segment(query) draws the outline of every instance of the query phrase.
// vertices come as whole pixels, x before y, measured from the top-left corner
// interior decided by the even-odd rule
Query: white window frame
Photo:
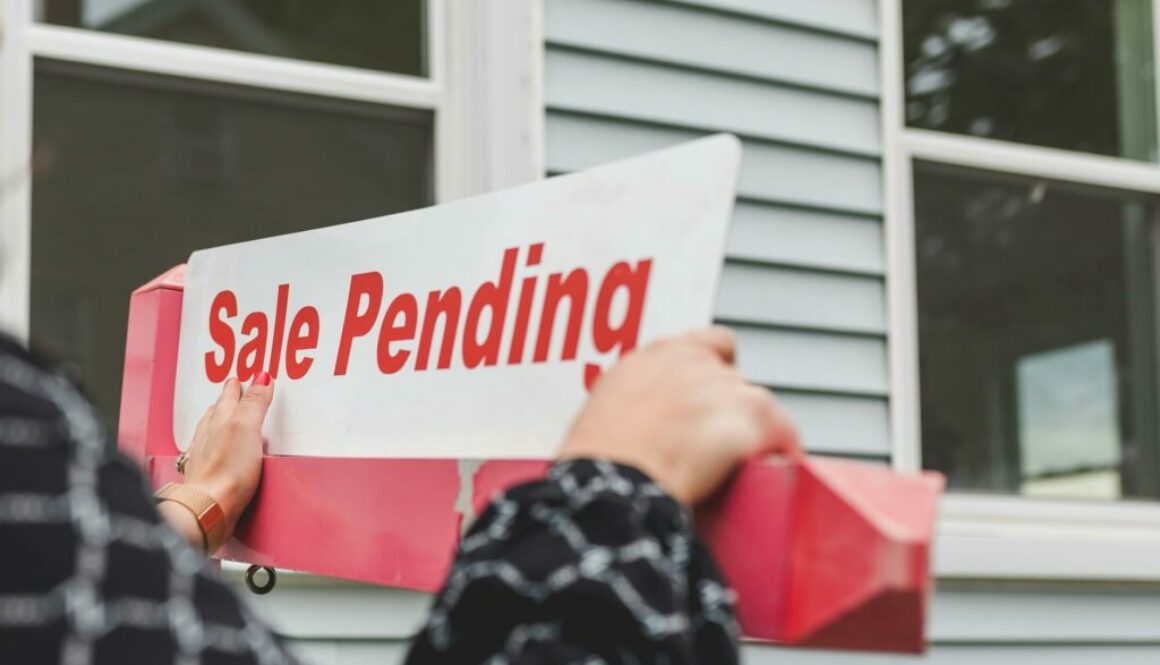
[[[428,0],[427,31],[429,77],[423,78],[50,25],[33,22],[34,0],[3,0],[0,4],[0,252],[0,328],[27,340],[29,321],[31,201],[32,75],[34,57],[41,57],[129,70],[432,111],[434,115],[434,188],[438,203],[539,179],[544,173],[543,140],[542,9],[540,0]]]
[[[888,297],[890,398],[894,467],[909,473],[921,469],[921,442],[917,320],[917,290],[914,244],[913,163],[914,159],[1013,174],[1160,195],[1160,165],[1013,143],[907,128],[904,113],[905,85],[903,67],[902,0],[880,0],[880,62]],[[1160,581],[1160,503],[1140,501],[1086,502],[952,492],[943,500],[935,547],[935,572],[942,578]],[[1160,37],[1160,7],[1155,7],[1153,33]],[[1156,49],[1158,68],[1160,72],[1160,48]]]

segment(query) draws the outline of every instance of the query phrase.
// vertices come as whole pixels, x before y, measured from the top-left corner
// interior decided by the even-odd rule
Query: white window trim
[[[468,2],[453,0],[429,0],[432,7],[447,7],[446,29],[438,38],[447,41],[448,48],[432,48],[446,60],[432,63],[442,78],[445,104],[437,115],[437,201],[442,202],[535,181],[544,177],[543,29],[542,0],[491,0]]]
[[[538,179],[543,175],[542,9],[540,0],[488,0],[484,2],[428,0],[427,34],[430,77],[421,78],[56,26],[34,23],[33,0],[2,0],[0,8],[0,188],[0,328],[27,340],[29,323],[31,193],[29,172],[32,130],[32,59],[40,57],[160,74],[428,110],[434,113],[434,185],[436,202],[444,202]]]
[[[921,444],[912,163],[917,159],[1160,195],[1160,166],[1060,150],[911,129],[905,127],[902,22],[901,0],[880,0],[880,62],[888,297],[890,396],[894,467],[911,473],[921,468]],[[951,493],[942,502],[935,546],[935,574],[944,578],[992,579],[1160,581],[1160,503],[1127,501],[1104,503]],[[1160,37],[1160,6],[1154,14],[1154,34]]]
[[[24,27],[31,21],[32,2],[0,2],[0,129],[0,327],[23,339],[27,339],[29,314],[31,179],[28,171],[31,157],[32,83],[32,62],[28,56],[27,31]]]

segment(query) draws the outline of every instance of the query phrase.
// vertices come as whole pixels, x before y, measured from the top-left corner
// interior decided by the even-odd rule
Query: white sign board
[[[623,353],[650,340],[710,324],[741,153],[737,139],[718,135],[634,159],[493,194],[386,217],[195,252],[189,260],[184,294],[174,416],[174,438],[182,448],[191,440],[199,418],[220,392],[220,383],[232,375],[246,380],[264,369],[276,377],[276,398],[265,426],[269,454],[330,457],[449,458],[545,458],[553,456],[593,380]]]

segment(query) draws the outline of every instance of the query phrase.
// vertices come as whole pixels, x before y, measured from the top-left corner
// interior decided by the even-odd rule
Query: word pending
[[[535,269],[542,262],[544,243],[529,245],[521,268],[518,247],[504,251],[498,279],[478,285],[469,300],[460,286],[431,291],[422,299],[413,293],[400,293],[387,300],[387,280],[377,271],[354,274],[350,280],[336,354],[326,366],[336,377],[347,374],[355,346],[373,344],[378,370],[387,376],[409,368],[415,372],[451,368],[457,349],[464,368],[472,369],[500,364],[542,363],[549,362],[558,318],[566,315],[559,360],[575,360],[586,321],[592,346],[598,353],[618,356],[636,347],[652,261],[616,262],[596,284],[584,267],[548,274],[541,290],[541,277]],[[245,314],[236,333],[239,301],[233,290],[222,290],[212,299],[207,326],[215,348],[204,354],[206,377],[217,384],[233,374],[245,382],[263,370],[277,377],[283,364],[288,379],[300,379],[314,369],[323,319],[315,306],[302,306],[289,316],[290,284],[280,284],[272,322],[263,310]],[[601,371],[600,364],[585,363],[584,384],[590,387]],[[618,295],[622,306],[613,307]],[[518,295],[511,301],[518,281]]]

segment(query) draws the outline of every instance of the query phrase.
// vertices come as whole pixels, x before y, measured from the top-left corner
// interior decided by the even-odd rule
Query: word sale
[[[457,352],[463,368],[548,362],[553,347],[559,347],[559,361],[575,360],[585,330],[596,352],[618,356],[636,347],[652,261],[616,262],[596,284],[584,267],[540,275],[544,246],[541,242],[525,249],[511,248],[504,252],[498,278],[476,286],[469,299],[459,285],[429,292],[424,297],[404,292],[388,296],[389,279],[377,270],[351,275],[334,362],[316,363],[321,326],[326,323],[315,306],[301,306],[290,316],[290,284],[279,284],[272,320],[265,311],[251,311],[239,319],[238,296],[231,290],[220,290],[212,300],[207,327],[215,348],[205,353],[206,378],[217,384],[233,374],[245,382],[264,369],[277,378],[284,364],[287,379],[300,379],[320,363],[337,377],[348,373],[354,348],[373,348],[379,372],[389,375],[408,369],[418,372],[452,368]],[[589,387],[602,371],[599,364],[585,363],[584,381]],[[559,317],[565,316],[562,345],[553,343]],[[621,306],[613,307],[619,295]]]

